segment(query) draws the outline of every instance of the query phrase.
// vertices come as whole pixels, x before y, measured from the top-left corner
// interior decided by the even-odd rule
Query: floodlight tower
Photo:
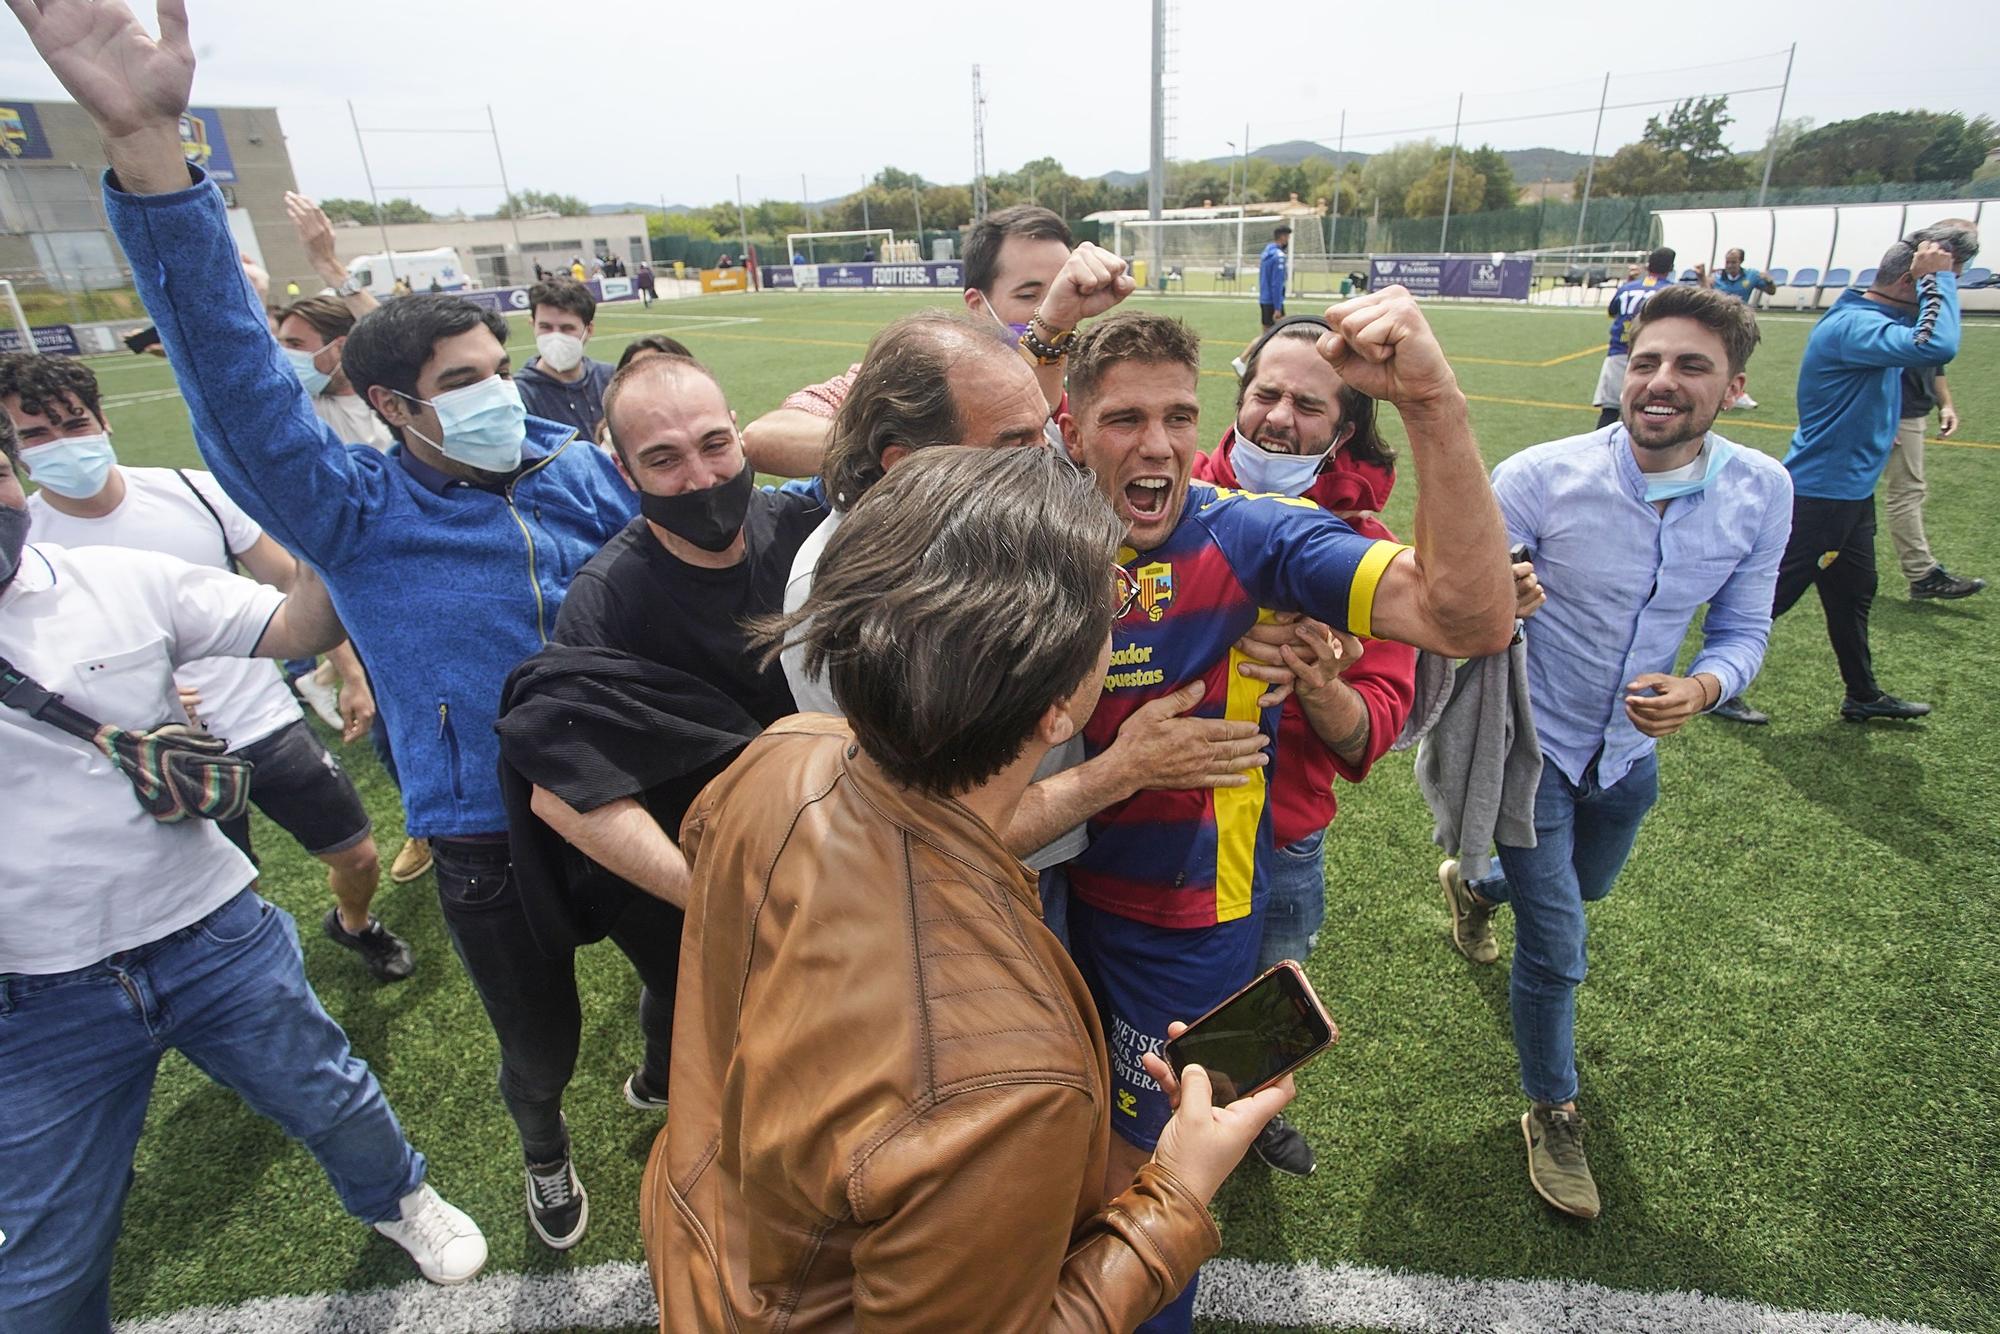
[[[972,210],[975,220],[983,216],[988,210],[987,181],[984,138],[985,122],[985,99],[982,91],[980,66],[975,63],[972,68],[973,122],[973,154],[974,158]]]

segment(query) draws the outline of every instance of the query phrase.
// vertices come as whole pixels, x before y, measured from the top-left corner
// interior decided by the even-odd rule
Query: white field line
[[[1567,1334],[1940,1334],[1929,1327],[1841,1313],[1787,1310],[1694,1292],[1646,1293],[1562,1280],[1489,1280],[1391,1271],[1373,1267],[1218,1260],[1204,1267],[1197,1312],[1203,1316],[1248,1324],[1378,1328],[1404,1334]],[[556,1274],[492,1274],[451,1289],[413,1281],[391,1289],[258,1299],[232,1307],[201,1307],[117,1325],[119,1334],[411,1334],[522,1334],[563,1329],[587,1330],[654,1325],[658,1317],[646,1269],[636,1262],[614,1262]]]

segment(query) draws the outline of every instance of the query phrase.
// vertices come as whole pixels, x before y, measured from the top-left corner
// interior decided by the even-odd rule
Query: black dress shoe
[[[1753,708],[1739,695],[1723,701],[1710,711],[1711,716],[1724,720],[1749,725],[1767,725],[1770,720],[1769,715]]]
[[[1957,599],[1967,597],[1984,589],[1986,581],[1976,578],[1963,578],[1953,575],[1939,564],[1920,580],[1913,582],[1910,586],[1911,599]]]
[[[1859,701],[1850,697],[1843,700],[1840,711],[1842,719],[1853,722],[1864,722],[1874,719],[1892,719],[1903,720],[1924,717],[1932,712],[1932,706],[1926,703],[1908,702],[1885,693],[1869,701]]]
[[[1300,1177],[1311,1176],[1316,1166],[1315,1154],[1302,1134],[1280,1115],[1274,1117],[1253,1142],[1252,1148],[1260,1160],[1272,1169]]]

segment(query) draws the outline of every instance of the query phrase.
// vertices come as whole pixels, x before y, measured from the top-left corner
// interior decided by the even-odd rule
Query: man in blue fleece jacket
[[[515,1026],[540,1005],[576,1002],[569,958],[552,960],[538,949],[510,876],[494,726],[503,681],[519,662],[546,644],[570,577],[637,513],[636,497],[604,454],[566,428],[527,416],[510,378],[505,321],[455,297],[421,294],[390,303],[356,325],[343,352],[343,371],[399,442],[387,454],[342,442],[319,419],[270,332],[244,277],[219,191],[182,156],[177,120],[187,105],[194,61],[181,0],[162,0],[157,43],[118,1],[45,0],[22,15],[42,56],[96,123],[107,147],[106,207],[186,399],[201,455],[226,492],[280,543],[319,570],[369,667],[399,765],[409,834],[431,838],[445,922],[500,1039],[502,1094],[523,1136],[531,1219],[550,1244],[575,1244],[588,1214],[570,1162],[559,1100],[571,1070],[543,1060]]]
[[[1978,251],[1977,231],[1970,222],[1948,220],[1919,231],[1889,247],[1868,290],[1845,292],[1812,330],[1800,367],[1797,398],[1800,422],[1783,465],[1792,473],[1795,491],[1791,537],[1780,565],[1773,614],[1782,615],[1811,587],[1817,587],[1846,691],[1839,713],[1847,721],[1917,718],[1931,713],[1930,705],[1901,700],[1881,690],[1874,676],[1868,634],[1870,609],[1877,586],[1875,492],[1897,434],[1903,369],[1942,366],[1957,356],[1961,320],[1955,276]],[[1769,720],[1738,696],[1715,708],[1715,715],[1731,721],[1760,724]]]

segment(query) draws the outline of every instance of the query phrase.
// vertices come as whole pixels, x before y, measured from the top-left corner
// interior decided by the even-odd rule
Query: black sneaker
[[[635,1109],[643,1111],[662,1111],[668,1108],[668,1100],[666,1095],[655,1092],[645,1080],[642,1072],[636,1072],[625,1080],[623,1087],[623,1095],[628,1104]]]
[[[1767,725],[1770,720],[1769,715],[1750,706],[1740,694],[1723,701],[1710,710],[1710,716],[1726,721],[1749,725]]]
[[[324,920],[324,930],[329,939],[361,956],[372,975],[380,982],[391,982],[406,979],[413,972],[413,955],[407,942],[389,932],[378,919],[371,916],[367,928],[359,933],[348,932],[340,920],[338,909],[330,909]]]
[[[1859,701],[1849,697],[1844,699],[1840,708],[1840,716],[1847,721],[1864,723],[1872,719],[1906,720],[1928,716],[1933,710],[1928,703],[1908,702],[1885,693],[1869,701]]]
[[[1913,600],[1942,599],[1948,600],[1968,597],[1984,589],[1987,583],[1982,579],[1953,576],[1942,564],[1934,567],[1925,577],[1910,584],[1910,595]]]
[[[1300,1131],[1290,1125],[1282,1115],[1274,1116],[1253,1142],[1252,1148],[1261,1162],[1274,1170],[1301,1177],[1311,1176],[1316,1165],[1314,1152]]]
[[[546,1164],[528,1163],[526,1167],[526,1198],[529,1217],[534,1231],[551,1248],[559,1251],[571,1248],[581,1240],[588,1223],[587,1196],[566,1150],[560,1159]]]

